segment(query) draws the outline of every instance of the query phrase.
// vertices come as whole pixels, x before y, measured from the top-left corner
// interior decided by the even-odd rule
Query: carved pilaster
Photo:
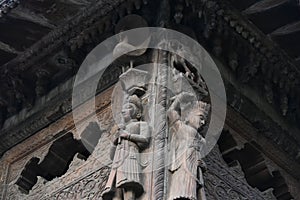
[[[156,89],[155,98],[155,105],[158,105],[154,108],[155,110],[155,118],[154,125],[155,123],[155,128],[153,136],[154,140],[154,152],[160,152],[159,154],[155,154],[153,162],[154,162],[154,186],[153,190],[154,194],[153,199],[163,199],[164,193],[165,187],[164,189],[165,179],[165,160],[164,149],[166,144],[167,134],[167,121],[166,117],[167,103],[167,90],[168,70],[167,63],[168,65],[167,58],[167,52],[157,51],[157,63],[162,63],[162,65],[157,65],[156,71],[157,81],[156,85],[157,85]]]

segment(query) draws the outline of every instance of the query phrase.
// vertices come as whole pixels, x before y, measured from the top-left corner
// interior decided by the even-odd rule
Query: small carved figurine
[[[146,121],[140,121],[142,117],[142,108],[141,99],[135,95],[131,95],[129,98],[129,102],[123,105],[122,114],[124,122],[124,125],[120,125],[119,128],[116,139],[114,140],[114,144],[116,145],[111,172],[105,189],[102,195],[104,200],[122,200],[120,199],[129,200],[133,200],[137,198],[143,194],[144,190],[142,183],[142,179],[141,175],[142,171],[140,163],[140,159],[139,154],[143,150],[148,146],[150,138],[150,133],[148,125]]]
[[[171,138],[170,147],[170,155],[171,163],[169,169],[171,175],[170,180],[170,184],[168,200],[183,199],[189,200],[206,199],[203,188],[203,184],[202,170],[207,169],[201,157],[200,147],[205,143],[205,139],[201,135],[198,130],[204,126],[209,110],[209,104],[199,101],[188,102],[194,97],[191,93],[183,92],[173,98],[175,99],[168,110],[168,115]]]

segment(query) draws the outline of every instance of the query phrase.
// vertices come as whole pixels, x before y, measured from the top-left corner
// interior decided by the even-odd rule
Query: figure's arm
[[[135,143],[139,146],[140,149],[144,149],[145,148],[149,145],[151,137],[150,129],[147,123],[145,122],[140,122],[139,126],[140,128],[140,133],[138,134],[130,134],[129,132],[125,131],[123,131],[120,135],[121,138],[124,139],[131,141]]]
[[[113,160],[114,158],[116,149],[116,145],[113,145],[110,149],[110,159]]]
[[[148,144],[149,142],[149,138],[147,138],[141,135],[133,134],[129,134],[128,139],[129,140],[135,142]]]
[[[206,162],[205,164],[204,160],[200,159],[199,161],[198,159],[198,166],[203,172],[207,171],[208,168],[207,167]]]
[[[119,129],[117,125],[113,126],[110,132],[113,136],[114,134],[113,144],[110,149],[110,157],[112,161],[114,158],[115,153],[116,149],[117,144],[118,145],[120,137]]]
[[[151,135],[150,128],[147,122],[141,122],[140,125],[140,134],[139,134],[142,138],[143,136],[142,143],[143,143],[147,145],[150,143]]]
[[[203,172],[207,171],[207,166],[203,159],[199,159],[198,162],[198,168],[199,166],[202,171],[203,169]],[[199,142],[199,145],[206,145],[206,140],[199,132],[199,140],[198,138]],[[200,151],[199,153],[201,153]]]
[[[180,119],[180,113],[179,115],[180,107],[180,102],[178,96],[176,96],[172,98],[176,98],[175,99],[172,103],[167,111],[167,115],[170,121],[170,123],[174,123],[176,121]]]
[[[120,129],[116,130],[118,131],[114,131],[116,132],[112,135],[114,135],[113,143],[114,145],[118,145],[118,144],[120,140]]]
[[[117,146],[119,142],[119,138],[117,136],[115,139],[114,137],[113,143],[116,147]]]
[[[171,98],[171,100],[174,99],[173,103],[170,106],[167,112],[168,118],[169,116],[170,121],[174,121],[173,122],[180,118],[180,112],[182,107],[187,105],[191,103],[195,100],[195,95],[191,93],[187,92],[183,92]]]
[[[168,110],[169,111],[173,111],[171,110],[179,112],[180,110],[180,96],[182,94],[180,94],[178,95],[177,95],[171,98],[170,100],[174,100],[170,106]]]
[[[125,131],[122,132],[120,136],[124,139],[126,139],[133,142],[147,144],[150,142],[150,132],[148,124],[146,122],[142,122],[139,124],[140,128],[140,134],[130,134],[129,132]]]

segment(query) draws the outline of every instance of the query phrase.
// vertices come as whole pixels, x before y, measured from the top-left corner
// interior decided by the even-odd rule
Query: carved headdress
[[[196,115],[202,115],[207,116],[209,113],[210,108],[210,104],[207,103],[202,101],[197,101],[196,105],[195,103],[193,109],[191,110],[191,114]]]
[[[128,103],[130,103],[134,104],[137,108],[137,109],[142,110],[142,106],[141,99],[136,95],[132,95],[128,97]]]

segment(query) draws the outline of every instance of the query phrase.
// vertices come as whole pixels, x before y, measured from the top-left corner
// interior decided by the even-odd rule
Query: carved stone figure
[[[139,153],[148,146],[150,137],[150,133],[148,125],[146,121],[141,121],[142,109],[141,99],[136,96],[137,95],[129,96],[129,101],[123,105],[122,113],[124,122],[124,125],[120,125],[118,130],[116,139],[113,141],[116,146],[111,172],[105,189],[102,195],[104,200],[112,199],[117,200],[121,199],[128,200],[132,200],[137,198],[142,195],[144,191],[141,174],[142,172],[140,161]]]
[[[206,169],[205,163],[202,161],[201,156],[200,149],[205,140],[198,131],[202,127],[204,126],[209,109],[209,104],[199,101],[188,102],[194,97],[191,93],[183,92],[173,98],[174,100],[167,112],[169,120],[170,134],[171,141],[170,144],[170,157],[171,161],[169,169],[171,175],[170,178],[169,193],[168,200],[183,199],[193,200],[202,199],[200,200],[206,199],[203,188],[203,184],[202,169]]]

